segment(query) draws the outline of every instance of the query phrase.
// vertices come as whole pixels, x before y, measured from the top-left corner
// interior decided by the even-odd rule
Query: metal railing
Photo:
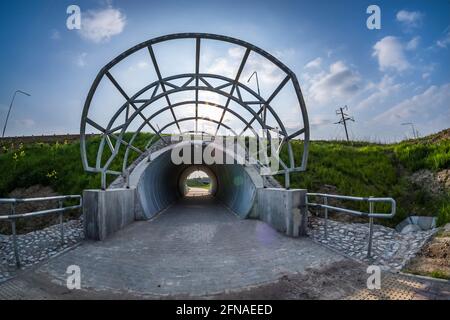
[[[17,199],[12,198],[0,199],[0,204],[11,204],[11,214],[7,215],[0,215],[0,221],[9,221],[11,224],[13,248],[17,269],[21,266],[17,242],[16,221],[17,219],[34,217],[57,213],[59,216],[60,232],[61,242],[64,243],[64,235],[63,214],[67,211],[80,208],[82,207],[82,199],[80,195],[62,195],[64,196],[41,197],[37,198]],[[59,204],[58,208],[43,210],[20,214],[15,214],[16,205],[21,203],[40,202],[42,201],[58,201]],[[63,202],[70,199],[79,199],[79,203],[76,205],[63,207]]]
[[[320,208],[324,208],[324,214],[325,220],[324,227],[325,239],[329,238],[328,237],[328,210],[331,210],[369,218],[369,237],[368,242],[367,257],[370,258],[371,257],[373,233],[373,218],[391,218],[395,215],[396,211],[396,203],[394,199],[386,197],[381,198],[371,197],[358,197],[337,195],[318,193],[307,193],[306,202],[308,206]],[[328,200],[329,198],[333,199],[365,202],[369,202],[369,212],[365,212],[349,209],[328,205]],[[374,212],[374,202],[382,202],[391,204],[391,211],[388,213],[378,213]],[[322,204],[310,202],[308,198],[310,196],[323,198],[323,202]]]

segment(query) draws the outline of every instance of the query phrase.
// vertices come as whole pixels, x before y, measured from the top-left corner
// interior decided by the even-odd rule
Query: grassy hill
[[[411,175],[422,170],[429,170],[434,173],[440,170],[450,168],[450,129],[440,133],[416,140],[411,140],[386,145],[358,142],[351,144],[339,141],[312,141],[307,172],[293,174],[291,184],[292,188],[306,188],[311,191],[325,191],[339,194],[361,196],[390,196],[397,200],[398,212],[394,220],[386,223],[393,225],[401,220],[409,214],[437,216],[439,224],[450,221],[450,196],[448,192],[432,193],[427,186],[411,181]],[[100,188],[100,179],[98,175],[84,172],[81,162],[79,141],[75,139],[61,141],[43,142],[36,140],[20,142],[4,140],[0,141],[0,197],[7,197],[13,190],[38,185],[49,186],[59,194],[80,194],[85,188]],[[88,152],[95,155],[100,137],[91,137]],[[142,147],[150,135],[142,133],[137,140],[137,145]],[[347,203],[349,207],[367,210],[362,204]],[[294,150],[301,151],[301,142],[294,141]],[[138,155],[132,153],[130,162]],[[284,176],[276,176],[283,183]],[[287,161],[285,151],[281,156]],[[118,165],[112,170],[121,170]]]

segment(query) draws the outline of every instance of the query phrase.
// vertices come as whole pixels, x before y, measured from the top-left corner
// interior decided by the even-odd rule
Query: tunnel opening
[[[187,183],[188,178],[200,171],[203,177],[207,176],[209,180],[208,198],[212,198],[215,203],[219,202],[241,218],[245,218],[249,216],[255,200],[257,188],[263,187],[263,182],[258,170],[252,167],[240,164],[175,164],[171,159],[171,153],[175,145],[164,148],[151,156],[152,160],[143,159],[132,172],[130,176],[130,187],[136,187],[140,208],[140,219],[150,219],[170,206],[189,197],[189,187]],[[210,203],[205,200],[205,204]]]
[[[197,170],[189,174],[184,181],[184,187],[185,191],[183,196],[187,198],[194,197],[205,197],[211,195],[211,178],[204,170],[197,169]]]

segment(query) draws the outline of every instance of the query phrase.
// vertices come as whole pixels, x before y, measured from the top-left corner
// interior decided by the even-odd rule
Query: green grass
[[[211,186],[209,183],[207,184],[202,183],[199,178],[194,178],[192,179],[188,179],[186,180],[186,184],[188,187],[192,187],[201,188],[209,190]]]
[[[445,272],[440,270],[436,270],[429,272],[425,272],[407,269],[406,268],[403,272],[421,276],[425,276],[439,279],[450,280],[450,275]]]
[[[37,142],[28,144],[16,146],[12,145],[4,145],[0,146],[1,150],[0,157],[0,168],[1,172],[0,187],[0,197],[7,197],[10,192],[17,188],[25,188],[34,185],[40,184],[46,186],[51,186],[54,190],[60,194],[80,194],[84,189],[100,187],[100,178],[98,174],[88,173],[84,171],[81,160],[80,153],[80,146],[79,142],[59,142],[50,144]],[[88,159],[95,159],[96,153],[100,140],[99,136],[88,139],[87,146]],[[120,171],[125,148],[121,148],[116,160],[112,164],[110,169]],[[149,134],[141,134],[137,137],[135,145],[143,149],[147,140],[149,139]],[[128,163],[131,163],[139,154],[133,151],[130,154]],[[103,161],[106,161],[111,154],[107,146],[103,156]],[[125,140],[129,140],[132,134],[128,133],[125,136]],[[110,182],[115,177],[109,177]],[[96,164],[90,163],[91,167]]]
[[[378,221],[392,226],[398,223],[410,214],[431,216],[438,216],[438,224],[442,225],[450,220],[450,195],[432,195],[422,186],[413,185],[407,177],[419,169],[427,169],[435,171],[450,167],[450,140],[443,140],[436,143],[421,141],[417,143],[407,142],[388,145],[382,145],[366,143],[355,143],[354,145],[344,142],[319,141],[311,143],[307,171],[291,175],[291,188],[305,188],[311,191],[318,191],[325,185],[331,185],[336,187],[336,192],[344,195],[385,197],[393,197],[397,202],[397,214],[392,220]],[[349,202],[344,205],[354,209],[368,211],[367,203],[353,203]],[[374,207],[376,211],[389,211],[389,205],[378,204]],[[297,141],[293,143],[295,152],[300,152],[302,147],[301,142]],[[285,177],[280,175],[276,177],[283,185]],[[287,161],[287,155],[282,153],[282,160]]]

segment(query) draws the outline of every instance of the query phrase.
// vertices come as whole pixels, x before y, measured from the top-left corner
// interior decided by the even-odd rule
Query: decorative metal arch
[[[130,151],[134,151],[140,154],[146,152],[133,145],[136,137],[145,127],[149,127],[154,134],[165,142],[164,130],[175,125],[181,135],[180,123],[186,121],[195,121],[195,128],[188,132],[195,133],[217,135],[221,127],[231,130],[235,136],[240,136],[249,129],[257,138],[258,134],[254,127],[255,120],[261,129],[275,130],[266,123],[268,113],[272,116],[277,125],[277,130],[282,139],[282,145],[286,144],[289,158],[288,165],[279,160],[283,169],[274,174],[285,174],[286,187],[289,187],[289,173],[296,171],[302,171],[306,169],[309,145],[309,125],[306,107],[296,75],[280,61],[265,51],[253,45],[241,40],[220,35],[201,33],[178,33],[151,39],[129,49],[118,56],[102,68],[96,77],[91,87],[85,102],[81,120],[80,134],[82,162],[85,170],[89,172],[100,172],[102,176],[102,188],[106,188],[106,174],[126,175],[128,159]],[[218,74],[200,73],[200,52],[202,39],[216,40],[233,44],[242,47],[245,51],[237,72],[233,79]],[[158,79],[133,94],[127,94],[110,72],[110,69],[132,54],[142,49],[147,49]],[[180,39],[194,39],[196,44],[195,65],[195,72],[163,77],[152,46],[162,42]],[[240,77],[251,51],[257,53],[278,67],[286,75],[269,97],[265,99],[259,94],[241,82]],[[110,120],[106,127],[100,125],[89,117],[91,103],[99,84],[105,76],[123,97],[126,102],[120,106]],[[302,118],[298,120],[303,124],[301,129],[289,135],[285,126],[271,104],[273,100],[289,81],[292,82],[300,108]],[[86,127],[87,123],[101,132],[101,140],[97,152],[95,167],[89,166],[86,141]],[[220,120],[215,120],[199,116],[198,111],[199,105],[207,105],[221,110]],[[299,135],[304,135],[300,166],[296,166],[291,140]],[[199,91],[207,91],[226,97],[226,103],[222,105],[204,100],[199,100]],[[170,96],[176,93],[188,91],[195,91],[195,99],[171,104]],[[169,112],[174,120],[157,129],[152,125],[151,120],[164,112]],[[122,172],[109,170],[111,163],[117,156],[122,145],[126,148],[122,166]],[[242,131],[236,132],[223,122],[226,113],[231,114],[242,123]],[[195,114],[182,118],[177,118],[173,109],[189,105],[195,105]],[[143,122],[134,133],[128,142],[123,139],[124,134],[136,117],[140,117]],[[198,119],[217,125],[215,132],[204,132],[198,130]],[[231,109],[229,105],[232,101],[237,105],[250,113],[252,118],[248,121],[237,112]],[[165,101],[166,106],[156,109],[148,116],[143,115],[143,111],[159,100]],[[103,153],[106,146],[110,149],[111,155],[106,162],[102,165]],[[122,112],[126,112],[125,121],[119,125],[113,127]],[[244,101],[243,96],[244,92],[252,97],[253,101]],[[216,86],[211,85],[213,80],[220,80],[223,84]],[[142,98],[143,93],[152,92],[150,98]],[[183,85],[175,85],[174,80],[182,81]],[[259,109],[255,111],[251,105],[258,105]],[[150,147],[153,137],[146,147]],[[142,104],[139,108],[136,104]]]

